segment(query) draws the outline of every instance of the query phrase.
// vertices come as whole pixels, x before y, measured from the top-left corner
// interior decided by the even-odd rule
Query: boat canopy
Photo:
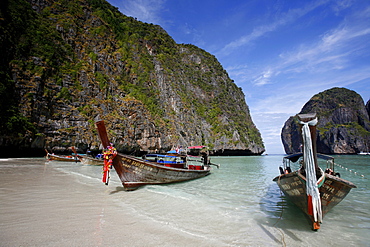
[[[295,154],[291,154],[289,155],[284,157],[284,159],[287,159],[291,161],[292,162],[297,162],[299,158],[303,156],[303,153],[293,153]]]
[[[200,149],[208,147],[206,146],[190,146],[192,147],[188,147],[188,149]]]
[[[297,162],[299,158],[303,156],[303,154],[301,151],[300,153],[296,153],[292,154],[289,155],[284,157],[284,159],[287,159],[291,161],[292,162]],[[331,156],[317,153],[317,157],[324,160],[333,160],[335,159]]]
[[[334,160],[334,157],[328,155],[320,154],[318,152],[317,157],[324,160]]]
[[[147,157],[151,157],[166,158],[174,158],[177,156],[170,155],[156,154],[148,154],[144,155]]]

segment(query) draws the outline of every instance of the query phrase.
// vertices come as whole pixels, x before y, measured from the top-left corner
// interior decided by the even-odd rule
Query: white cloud
[[[259,26],[253,29],[253,31],[249,34],[247,34],[229,43],[222,48],[220,54],[226,55],[230,53],[236,49],[242,46],[247,45],[252,42],[270,32],[275,31],[281,27],[294,22],[301,17],[305,15],[320,6],[326,4],[329,0],[324,0],[322,1],[317,1],[313,3],[308,4],[302,8],[293,9],[289,10],[286,14],[276,21],[268,24]]]
[[[285,122],[290,116],[295,114],[277,113],[252,113],[253,120],[260,132],[262,136],[266,149],[266,153],[271,154],[281,154],[285,153],[283,147],[281,140],[281,130]]]
[[[272,75],[272,72],[269,68],[268,70],[263,72],[262,75],[258,76],[257,78],[253,80],[253,83],[258,86],[262,86],[270,83],[270,80],[269,80]]]
[[[279,80],[279,76],[283,75],[286,83],[294,79],[298,85],[303,81],[319,82],[321,84],[325,82],[331,82],[332,86],[336,83],[343,84],[344,78],[351,78],[354,74],[358,79],[356,81],[368,79],[370,62],[357,62],[370,55],[369,45],[370,43],[370,29],[362,18],[360,21],[353,21],[346,20],[335,28],[326,32],[310,43],[308,42],[296,45],[296,48],[283,52],[277,57],[269,59],[271,63],[265,63],[260,67],[252,68],[246,65],[239,70],[235,67],[229,71],[232,77],[240,84],[251,83],[257,86],[264,86],[268,84],[276,84]]]
[[[120,6],[119,6],[122,13],[128,16],[134,17],[141,21],[149,23],[160,24],[158,25],[164,24],[164,20],[160,17],[161,12],[166,1],[167,0],[123,0],[125,1],[121,1],[121,2]]]
[[[336,0],[334,4],[332,8],[333,8],[334,11],[338,13],[339,12],[345,9],[350,7],[354,2],[354,0]]]
[[[355,18],[347,18],[334,29],[330,30],[325,33],[315,42],[302,44],[293,51],[285,52],[280,55],[281,61],[281,66],[279,69],[295,67],[296,72],[301,72],[307,70],[323,71],[323,69],[330,70],[343,69],[353,64],[353,61],[357,58],[369,53],[370,33],[370,28],[368,27],[369,17],[370,16],[359,13],[358,15],[354,14]],[[359,20],[359,16],[364,17]]]

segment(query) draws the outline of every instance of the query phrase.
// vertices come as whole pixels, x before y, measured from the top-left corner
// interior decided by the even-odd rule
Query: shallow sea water
[[[283,196],[273,178],[279,174],[278,168],[282,161],[283,155],[270,155],[266,156],[234,157],[210,157],[213,163],[221,164],[220,169],[213,168],[211,175],[201,179],[180,183],[164,185],[149,185],[132,192],[123,191],[121,184],[113,169],[110,184],[106,187],[101,181],[101,167],[82,165],[78,163],[47,161],[43,159],[0,159],[0,230],[1,246],[62,246],[68,244],[75,246],[159,246],[330,246],[369,246],[370,238],[370,192],[369,188],[370,168],[370,156],[350,155],[336,157],[336,172],[340,173],[341,177],[354,183],[358,187],[353,189],[345,199],[326,215],[320,230],[314,232],[304,214]],[[22,235],[17,231],[22,229]]]

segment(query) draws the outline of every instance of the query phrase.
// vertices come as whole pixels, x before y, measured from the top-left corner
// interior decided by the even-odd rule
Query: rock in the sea
[[[317,152],[328,154],[353,154],[358,153],[366,149],[370,144],[369,100],[366,105],[366,108],[361,96],[354,91],[343,88],[333,88],[314,95],[303,107],[299,114],[316,112],[318,117],[317,134]],[[284,148],[286,153],[291,153],[300,152],[300,147],[302,142],[300,138],[298,121],[296,116],[292,116],[286,121],[282,130],[281,136]]]

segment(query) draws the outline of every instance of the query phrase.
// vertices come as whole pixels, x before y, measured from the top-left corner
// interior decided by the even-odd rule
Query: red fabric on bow
[[[108,185],[110,176],[109,177],[110,170],[112,167],[114,157],[118,154],[117,153],[116,149],[112,146],[108,146],[107,148],[108,149],[103,152],[104,158],[103,175],[102,182],[106,184],[104,185]]]

